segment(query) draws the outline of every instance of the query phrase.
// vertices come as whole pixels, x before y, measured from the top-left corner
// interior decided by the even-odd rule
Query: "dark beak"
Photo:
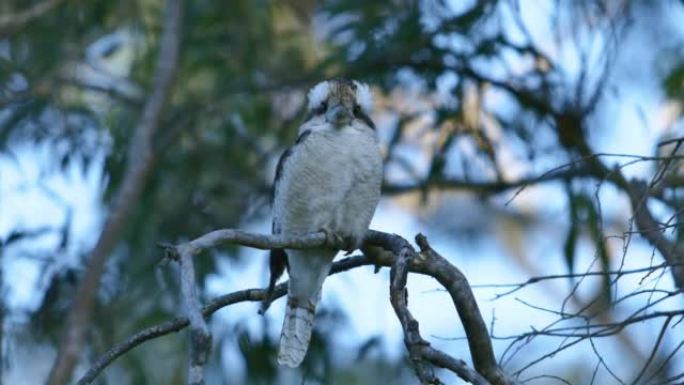
[[[328,109],[326,113],[326,121],[337,126],[342,126],[347,125],[352,122],[353,117],[352,113],[342,104],[338,104]]]

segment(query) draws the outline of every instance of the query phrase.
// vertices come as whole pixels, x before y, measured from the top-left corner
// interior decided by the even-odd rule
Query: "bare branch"
[[[503,372],[499,366],[494,355],[490,337],[478,306],[468,282],[466,278],[461,271],[451,264],[443,257],[433,250],[424,236],[420,234],[416,237],[416,242],[421,249],[419,265],[424,266],[425,270],[424,274],[430,275],[437,279],[440,284],[445,287],[451,296],[466,333],[472,359],[476,370],[491,383],[495,385],[502,384],[513,384],[518,383]]]
[[[456,359],[430,346],[422,346],[420,354],[426,359],[436,366],[442,368],[449,370],[458,375],[462,379],[475,385],[485,385],[490,383],[478,373],[467,365],[463,360]]]
[[[275,248],[303,249],[329,245],[332,246],[343,246],[327,243],[332,240],[326,239],[326,232],[321,232],[311,233],[299,236],[255,234],[233,229],[223,229],[210,232],[182,245],[182,247],[187,248],[189,253],[196,254],[201,250],[218,246],[224,244],[238,244],[244,246],[265,250]]]
[[[662,141],[657,144],[658,147],[662,147],[671,144],[683,143],[684,141],[684,137],[677,137],[679,138],[674,138]]]
[[[667,356],[656,370],[654,370],[650,377],[644,382],[648,383],[652,383],[651,379],[652,381],[660,373],[664,373],[669,363],[676,354],[684,345],[684,340],[682,340]],[[681,317],[680,320],[681,322]]]
[[[477,385],[486,385],[491,384],[479,374],[465,365],[462,361],[453,358],[431,347],[429,343],[422,338],[419,331],[419,325],[408,309],[408,293],[406,287],[408,272],[408,266],[411,259],[419,258],[411,246],[404,239],[403,246],[394,241],[393,253],[396,257],[391,269],[390,280],[390,300],[393,308],[402,326],[405,344],[417,375],[422,384],[443,384],[435,375],[433,369],[424,362],[439,362],[438,366],[450,369],[464,380]]]
[[[517,181],[507,182],[474,182],[451,179],[433,178],[420,183],[404,185],[392,185],[386,184],[383,189],[384,193],[390,195],[424,190],[429,188],[459,190],[466,190],[481,194],[502,192],[513,188],[519,189],[516,195],[528,185],[560,179],[592,178],[610,182],[627,194],[631,204],[635,222],[641,235],[657,249],[671,267],[671,271],[675,282],[678,288],[684,289],[684,245],[672,242],[665,237],[660,226],[648,209],[646,201],[649,197],[660,195],[659,189],[654,186],[637,181],[628,182],[619,168],[612,170],[608,168],[599,160],[603,157],[615,157],[632,159],[636,162],[645,161],[663,161],[670,162],[675,159],[682,159],[682,156],[672,155],[663,157],[607,153],[591,153],[587,143],[581,143],[577,146],[583,149],[581,158],[536,177],[524,178]],[[671,179],[662,181],[665,187],[678,187],[678,179],[675,183]]]
[[[471,285],[471,288],[509,288],[509,290],[495,295],[494,300],[514,293],[530,285],[549,280],[562,279],[583,278],[592,276],[605,277],[614,275],[616,280],[623,276],[632,274],[645,273],[650,274],[658,270],[673,267],[666,262],[658,265],[632,269],[611,271],[589,271],[581,273],[561,274],[544,275],[532,277],[523,282],[515,283],[493,284],[479,284]]]
[[[147,341],[172,333],[179,331],[188,326],[190,322],[187,317],[179,317],[160,324],[144,329],[112,347],[95,362],[90,368],[78,381],[75,385],[90,385],[101,372],[118,358],[134,348]],[[241,302],[261,302],[267,293],[265,289],[247,289],[224,295],[214,299],[202,308],[202,314],[205,318],[224,307]],[[335,262],[331,268],[330,275],[335,274],[365,265],[370,265],[375,262],[364,256],[354,256]],[[285,295],[287,290],[287,281],[276,286],[273,293],[273,298],[277,299]]]
[[[180,256],[181,278],[181,290],[186,314],[190,322],[190,357],[188,371],[188,385],[204,385],[204,365],[207,361],[211,352],[212,338],[211,334],[203,316],[196,282],[193,258],[194,254],[190,252],[187,248],[180,248],[179,252]]]
[[[422,338],[419,331],[419,325],[408,309],[408,296],[406,287],[408,272],[408,266],[409,258],[415,253],[407,242],[396,250],[392,250],[396,256],[395,263],[391,266],[390,281],[390,300],[393,308],[402,326],[404,337],[404,341],[417,376],[422,384],[444,384],[435,376],[433,368],[424,362],[422,347],[429,347],[429,343]]]
[[[392,252],[375,252],[363,257],[348,258],[332,264],[331,274],[364,265],[393,266],[399,263],[403,280],[391,280],[394,287],[405,287],[407,271],[433,276],[446,287],[453,299],[469,338],[471,353],[477,372],[469,367],[462,361],[449,356],[431,347],[418,334],[417,323],[404,306],[398,308],[401,315],[402,325],[406,325],[406,338],[417,343],[407,344],[411,355],[418,355],[427,362],[452,371],[460,377],[475,384],[487,384],[500,385],[517,383],[504,374],[496,364],[486,328],[467,282],[460,272],[440,256],[430,249],[424,237],[419,236],[422,251],[419,256],[408,242],[400,236],[369,230],[364,241],[366,246],[378,246]],[[253,234],[237,230],[218,230],[181,245],[168,247],[175,259],[195,255],[204,249],[229,242],[262,249],[277,248],[305,248],[325,246],[339,247],[333,239],[328,239],[323,231],[295,237]],[[90,384],[100,372],[117,358],[136,346],[148,340],[182,329],[191,323],[185,316],[141,331],[111,349],[101,357],[78,383],[78,385]],[[206,317],[220,308],[240,301],[262,301],[267,291],[254,289],[234,293],[214,300],[202,309],[202,316]],[[286,293],[286,284],[280,284],[274,289],[273,298],[279,298]],[[430,373],[431,369],[421,363],[421,373]],[[420,379],[433,379],[432,383],[439,383],[435,377],[424,376]],[[364,252],[374,248],[365,246]],[[399,296],[393,300],[401,301],[403,297]],[[463,314],[474,311],[478,314]]]
[[[51,385],[62,385],[68,383],[81,351],[84,336],[91,318],[105,261],[120,239],[128,219],[133,212],[153,167],[154,152],[152,145],[152,138],[158,127],[162,110],[167,101],[177,67],[180,38],[182,0],[167,0],[164,19],[164,25],[157,62],[157,68],[152,92],[147,99],[140,119],[135,130],[129,150],[128,164],[122,185],[115,198],[113,206],[98,240],[94,248],[90,253],[84,277],[78,288],[61,337],[57,358],[51,370],[47,383]]]
[[[632,385],[637,385],[641,379],[646,373],[646,371],[655,357],[659,347],[663,339],[665,333],[673,317],[668,317],[663,324],[660,331],[656,341],[654,345],[648,358],[644,364],[641,370],[632,383]]]
[[[672,266],[671,270],[673,278],[677,287],[684,290],[684,245],[675,243],[667,239],[661,231],[655,230],[659,228],[658,224],[649,210],[646,204],[646,200],[648,195],[648,190],[644,183],[636,182],[627,183],[623,177],[620,184],[629,197],[634,215],[634,219],[640,231],[641,235],[651,243],[661,254],[666,261]]]

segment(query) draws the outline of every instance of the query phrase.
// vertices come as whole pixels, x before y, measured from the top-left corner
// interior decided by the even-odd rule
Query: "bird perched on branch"
[[[360,247],[380,197],[382,177],[382,160],[374,124],[369,116],[372,108],[372,95],[368,86],[359,82],[343,79],[323,81],[311,89],[308,95],[308,117],[300,128],[296,143],[283,154],[277,166],[274,188],[273,215],[273,233],[293,235],[323,231],[350,252]],[[323,281],[328,274],[334,257],[339,250],[328,248],[302,250],[272,250],[270,257],[271,278],[269,284],[269,294],[273,290],[276,281],[287,265],[289,276],[288,297],[280,341],[278,363],[293,367],[299,366],[306,354],[311,336],[316,306],[320,298]],[[262,311],[268,307],[271,298],[266,298]]]

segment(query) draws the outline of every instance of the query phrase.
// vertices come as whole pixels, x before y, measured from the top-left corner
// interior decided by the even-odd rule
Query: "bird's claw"
[[[347,251],[345,255],[348,255],[358,248],[359,243],[352,235],[343,236],[335,232],[325,228],[322,228],[320,231],[324,232],[326,236],[326,244],[333,245],[341,250]]]
[[[326,228],[321,228],[320,231],[324,232],[326,237],[326,244],[329,245],[334,246],[336,247],[344,244],[344,240],[342,236],[331,230]]]

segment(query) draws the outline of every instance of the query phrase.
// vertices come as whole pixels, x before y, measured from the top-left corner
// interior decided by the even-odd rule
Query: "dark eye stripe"
[[[327,101],[323,101],[313,112],[318,115],[325,113],[327,109]]]
[[[315,116],[322,115],[326,112],[327,108],[327,100],[322,102],[321,102],[318,107],[315,108],[308,113],[304,120],[306,122],[310,120]]]
[[[355,117],[363,122],[370,127],[370,128],[375,129],[375,125],[368,115],[361,109],[359,105],[355,105],[353,111]]]

